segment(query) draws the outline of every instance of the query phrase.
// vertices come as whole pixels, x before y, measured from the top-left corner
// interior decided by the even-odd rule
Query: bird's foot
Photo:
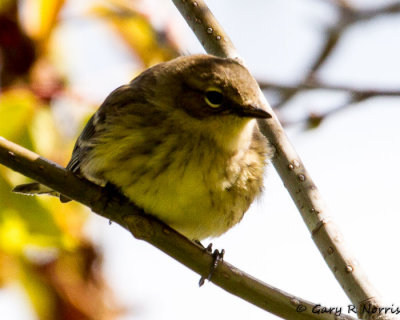
[[[107,183],[102,189],[102,191],[98,196],[93,202],[93,205],[92,210],[96,212],[99,212],[95,210],[103,211],[107,210],[114,205],[117,204],[121,205],[129,202],[129,199],[124,195],[122,193],[116,186],[109,183]],[[117,220],[112,219],[116,222]]]
[[[111,202],[116,201],[120,204],[122,204],[126,202],[129,202],[129,200],[121,191],[118,187],[113,184],[108,182],[104,187],[104,190],[106,194],[106,201],[107,203]]]
[[[225,251],[223,248],[220,252],[217,248],[213,252],[212,249],[212,243],[210,243],[205,249],[207,252],[212,253],[213,260],[212,261],[209,272],[207,278],[206,276],[202,276],[199,281],[199,285],[200,287],[204,284],[206,280],[210,281],[214,272],[216,269],[220,261],[223,261],[224,253],[225,255]],[[200,243],[200,245],[204,246]]]

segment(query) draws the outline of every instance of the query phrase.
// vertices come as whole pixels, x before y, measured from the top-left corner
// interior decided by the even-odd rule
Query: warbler
[[[190,239],[198,240],[221,235],[240,221],[252,202],[262,192],[264,172],[267,160],[272,157],[272,148],[258,129],[256,118],[268,118],[272,116],[260,107],[261,103],[258,99],[258,85],[247,69],[234,59],[221,58],[208,55],[192,55],[177,58],[168,62],[158,64],[146,70],[129,83],[114,90],[90,119],[77,140],[67,169],[100,185],[111,184],[147,213],[153,215]],[[52,192],[47,188],[36,183],[16,187],[14,191],[31,194]]]

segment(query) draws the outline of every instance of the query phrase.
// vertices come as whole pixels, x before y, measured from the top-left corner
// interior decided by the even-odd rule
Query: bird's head
[[[154,81],[152,103],[156,105],[160,111],[165,111],[178,120],[181,128],[203,133],[212,136],[223,144],[227,144],[227,136],[234,136],[246,128],[251,123],[254,128],[255,118],[271,118],[270,114],[262,109],[258,96],[259,89],[257,83],[246,68],[234,59],[220,58],[208,55],[192,55],[178,58],[158,65],[150,69]]]
[[[266,111],[260,108],[261,103],[258,100],[258,87],[256,82],[245,67],[233,59],[220,58],[208,55],[194,55],[190,56],[183,56],[161,65],[159,76],[160,83],[164,82],[167,87],[170,87],[169,95],[174,101],[173,106],[183,110],[193,117],[199,119],[204,119],[209,117],[231,115],[242,118],[269,118],[270,116]]]

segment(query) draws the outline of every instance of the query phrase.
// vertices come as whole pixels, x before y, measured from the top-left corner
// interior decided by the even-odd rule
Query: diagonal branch
[[[326,37],[325,41],[310,66],[308,71],[301,84],[289,90],[285,88],[278,88],[282,98],[275,108],[279,108],[283,106],[300,91],[308,87],[317,86],[328,89],[337,90],[350,91],[355,99],[350,102],[360,102],[357,100],[359,96],[363,100],[376,95],[400,95],[399,91],[395,92],[391,91],[388,92],[376,90],[356,90],[349,88],[337,88],[334,86],[325,86],[321,84],[316,84],[316,74],[327,59],[332,53],[345,30],[350,26],[360,21],[369,20],[381,15],[400,13],[400,3],[396,2],[382,7],[371,9],[354,9],[347,0],[323,0],[336,7],[339,14],[338,23],[330,27],[325,30]],[[265,88],[267,84],[261,83],[259,87]]]
[[[259,121],[260,129],[270,142],[276,149],[273,163],[302,216],[317,246],[326,262],[352,302],[359,307],[359,316],[363,319],[377,318],[382,319],[389,319],[386,315],[377,316],[366,311],[364,306],[381,307],[382,303],[381,299],[375,288],[369,282],[364,272],[347,248],[337,227],[330,217],[327,209],[318,190],[296,152],[288,140],[277,118],[274,115],[271,119]],[[208,53],[226,57],[237,58],[237,53],[228,37],[217,22],[203,0],[172,0],[202,43],[205,43],[205,48]],[[264,103],[263,107],[272,114],[273,113],[260,89],[260,100]],[[219,39],[223,45],[219,46],[215,39],[215,35],[207,30],[218,30]],[[199,22],[194,23],[194,18]],[[328,51],[328,46],[324,52]]]
[[[302,83],[296,86],[288,86],[265,82],[259,83],[261,89],[271,89],[278,90],[282,98],[275,108],[279,108],[286,104],[292,97],[302,90],[307,89],[324,89],[346,91],[352,94],[352,98],[349,103],[359,102],[374,96],[400,96],[400,91],[372,90],[363,90],[342,86],[328,85],[320,83],[316,78],[316,74],[335,48],[344,31],[351,25],[360,21],[371,19],[383,14],[391,14],[400,12],[400,3],[395,3],[375,9],[371,9],[357,10],[350,6],[350,4],[343,0],[325,0],[337,8],[339,14],[338,23],[325,31],[326,35],[326,39],[324,44],[319,50],[318,54],[309,68],[309,70]],[[343,109],[341,107],[336,109]]]
[[[69,171],[46,159],[5,139],[0,137],[0,163],[49,187],[89,207],[93,211],[106,218],[116,222],[129,231],[137,238],[147,241],[200,275],[207,275],[213,259],[210,253],[197,244],[189,240],[161,222],[147,214],[119,194],[111,194],[107,190],[84,179],[79,178]],[[333,320],[333,314],[318,314],[311,311],[316,305],[275,288],[256,279],[222,260],[213,274],[211,281],[227,291],[265,310],[287,319],[308,319]],[[355,320],[349,316],[342,316],[346,320]]]
[[[314,82],[316,78],[316,74],[326,60],[331,54],[338,42],[342,33],[348,26],[352,21],[353,16],[353,12],[349,10],[346,6],[337,4],[337,8],[339,12],[339,23],[330,27],[325,30],[326,37],[324,43],[308,69],[309,69],[302,83]],[[282,107],[284,105],[296,95],[300,89],[290,91],[282,91],[282,99],[276,108]]]

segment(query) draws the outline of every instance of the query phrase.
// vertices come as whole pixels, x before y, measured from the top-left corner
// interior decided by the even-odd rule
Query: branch
[[[303,81],[298,86],[289,86],[266,82],[259,82],[260,88],[265,89],[274,89],[279,91],[282,97],[281,101],[274,107],[278,108],[282,106],[301,90],[310,89],[325,89],[339,91],[348,91],[352,96],[350,103],[359,102],[374,96],[400,96],[400,91],[378,90],[373,89],[369,90],[362,90],[348,87],[322,84],[316,80],[316,74],[326,60],[332,53],[344,31],[351,25],[363,20],[371,19],[379,15],[385,14],[396,13],[400,12],[400,3],[396,3],[381,7],[377,9],[363,9],[358,10],[354,8],[345,0],[324,0],[336,7],[339,12],[339,16],[338,23],[326,30],[326,39],[324,45],[320,48],[318,53],[310,67],[308,72]]]
[[[357,22],[359,21],[372,19],[380,15],[389,14],[400,13],[400,3],[398,2],[391,3],[380,7],[369,9],[358,9],[353,7],[348,1],[344,0],[325,0],[334,5],[338,8],[346,11],[353,16],[353,22]]]
[[[347,92],[355,96],[360,97],[364,99],[369,98],[375,96],[400,96],[400,90],[390,90],[368,89],[360,89],[346,86],[332,85],[322,83],[315,81],[304,82],[297,85],[291,85],[281,84],[273,82],[264,81],[260,80],[262,81],[258,81],[259,85],[262,90],[266,90],[270,89],[285,93],[289,93],[296,92],[303,90],[317,90],[319,89],[335,91],[342,91]]]
[[[338,23],[330,27],[325,31],[326,35],[325,43],[323,44],[310,67],[308,72],[301,85],[293,90],[282,90],[281,93],[282,99],[274,108],[278,108],[284,105],[303,88],[300,86],[306,86],[315,81],[317,72],[325,62],[335,48],[344,31],[351,25],[361,21],[372,19],[380,15],[398,13],[400,12],[400,3],[394,3],[381,7],[373,9],[354,9],[347,0],[323,0],[335,6],[339,13]],[[383,92],[371,90],[370,92],[365,92],[367,97],[362,96],[359,100],[355,99],[350,102],[358,102],[375,95],[388,95],[389,92]],[[351,90],[353,94],[353,97],[359,93],[355,90]],[[341,89],[335,89],[333,86],[326,89],[343,90]],[[400,95],[398,91],[390,95]],[[342,89],[346,91],[351,91],[347,89]],[[260,87],[264,87],[261,84]]]
[[[0,163],[57,191],[72,199],[77,201],[87,206],[94,212],[106,218],[119,224],[132,233],[134,237],[148,242],[200,275],[207,275],[213,258],[203,247],[189,240],[166,225],[143,211],[121,195],[108,192],[107,190],[87,180],[77,177],[73,173],[46,159],[5,139],[0,137]],[[282,291],[256,279],[222,260],[213,274],[211,281],[227,291],[257,306],[278,316],[288,319],[307,319],[334,320],[333,314],[317,314],[311,310],[317,305]],[[343,316],[343,319],[354,320],[351,316]]]
[[[389,90],[367,89],[360,89],[351,87],[325,84],[316,81],[312,82],[305,82],[298,85],[288,85],[265,81],[258,81],[259,85],[262,90],[273,90],[278,92],[283,97],[282,101],[287,101],[286,99],[293,96],[298,93],[307,90],[327,90],[348,93],[350,96],[348,101],[322,113],[316,113],[312,112],[299,119],[288,121],[283,120],[283,125],[286,126],[295,124],[306,123],[309,127],[313,128],[319,125],[322,120],[335,113],[355,104],[374,97],[400,97],[400,90]],[[281,100],[277,105],[272,106],[276,109],[280,108],[283,104]]]
[[[359,315],[362,319],[371,319],[374,315],[364,311],[364,306],[378,307],[382,306],[381,298],[373,286],[369,282],[361,267],[347,248],[337,227],[330,217],[327,209],[318,190],[296,152],[288,140],[275,114],[271,119],[259,121],[259,126],[261,131],[276,149],[275,155],[272,161],[275,167],[301,214],[311,234],[314,241],[331,270],[354,305],[358,305]],[[203,0],[173,0],[175,5],[184,17],[197,36],[205,46],[206,52],[223,57],[237,57],[237,53],[231,42],[209,10]],[[219,42],[215,42],[215,35],[208,33],[209,29],[218,31],[223,40],[223,46],[218,47]],[[263,102],[263,106],[268,112],[273,113],[260,89],[258,98]],[[378,319],[389,319],[384,315],[380,315]],[[194,17],[198,21],[197,25],[193,23]]]
[[[326,38],[325,42],[319,50],[319,52],[314,59],[313,63],[309,66],[309,70],[303,82],[305,83],[314,81],[317,72],[332,52],[336,46],[339,39],[342,33],[352,21],[353,13],[340,1],[341,5],[337,4],[336,6],[340,14],[339,23],[331,27],[327,28],[326,32]],[[287,103],[291,98],[296,95],[299,90],[295,90],[291,91],[282,91],[282,99],[276,107],[277,109]]]

